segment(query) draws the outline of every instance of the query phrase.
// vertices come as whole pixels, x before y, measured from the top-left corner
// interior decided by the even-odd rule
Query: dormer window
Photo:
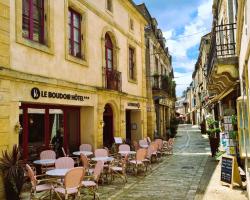
[[[113,6],[112,2],[113,4],[112,0],[107,0],[106,3],[106,9],[111,12],[113,12]]]

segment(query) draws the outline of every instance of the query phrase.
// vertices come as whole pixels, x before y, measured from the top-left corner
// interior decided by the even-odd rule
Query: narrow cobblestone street
[[[154,167],[152,173],[141,179],[133,180],[132,179],[133,183],[129,182],[128,186],[124,189],[112,195],[112,193],[109,193],[109,198],[108,196],[101,198],[116,199],[124,200],[127,199],[138,199],[136,200],[145,199],[153,199],[155,200],[160,199],[164,200],[169,199],[194,199],[196,191],[198,187],[206,162],[208,158],[209,151],[208,140],[202,137],[199,130],[196,128],[192,128],[191,125],[184,125],[180,126],[175,143],[174,154],[168,157],[164,157],[162,162],[158,165]]]

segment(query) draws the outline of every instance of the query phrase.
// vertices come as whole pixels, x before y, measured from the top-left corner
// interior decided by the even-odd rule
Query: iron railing
[[[118,71],[114,69],[109,69],[105,67],[103,68],[104,84],[104,88],[112,90],[121,91],[122,91],[122,79],[121,72]]]
[[[210,74],[212,68],[214,64],[215,59],[218,58],[227,58],[236,56],[236,48],[235,35],[236,23],[229,23],[231,24],[226,24],[214,26],[213,27],[211,35],[211,39],[210,50],[208,56],[207,70],[207,74]]]
[[[152,80],[152,89],[155,90],[162,90],[166,92],[167,93],[171,94],[171,86],[169,85],[169,81],[162,75],[153,75]]]

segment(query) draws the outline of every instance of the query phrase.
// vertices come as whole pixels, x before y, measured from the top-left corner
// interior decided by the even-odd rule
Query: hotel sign
[[[126,104],[131,107],[137,107],[139,110],[140,106],[140,103],[134,103],[130,102]]]
[[[88,100],[91,97],[87,96],[84,96],[76,94],[63,93],[52,91],[40,90],[39,88],[35,87],[31,89],[31,95],[33,99],[46,98],[63,99],[67,100],[82,101]]]

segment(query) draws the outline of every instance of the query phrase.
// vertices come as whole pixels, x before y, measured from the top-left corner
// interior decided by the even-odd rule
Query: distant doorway
[[[131,144],[131,111],[130,110],[126,110],[126,143]]]
[[[108,104],[105,105],[105,110],[103,114],[104,127],[103,128],[103,145],[106,147],[110,148],[112,145],[114,141],[113,132],[113,111],[110,105]]]

